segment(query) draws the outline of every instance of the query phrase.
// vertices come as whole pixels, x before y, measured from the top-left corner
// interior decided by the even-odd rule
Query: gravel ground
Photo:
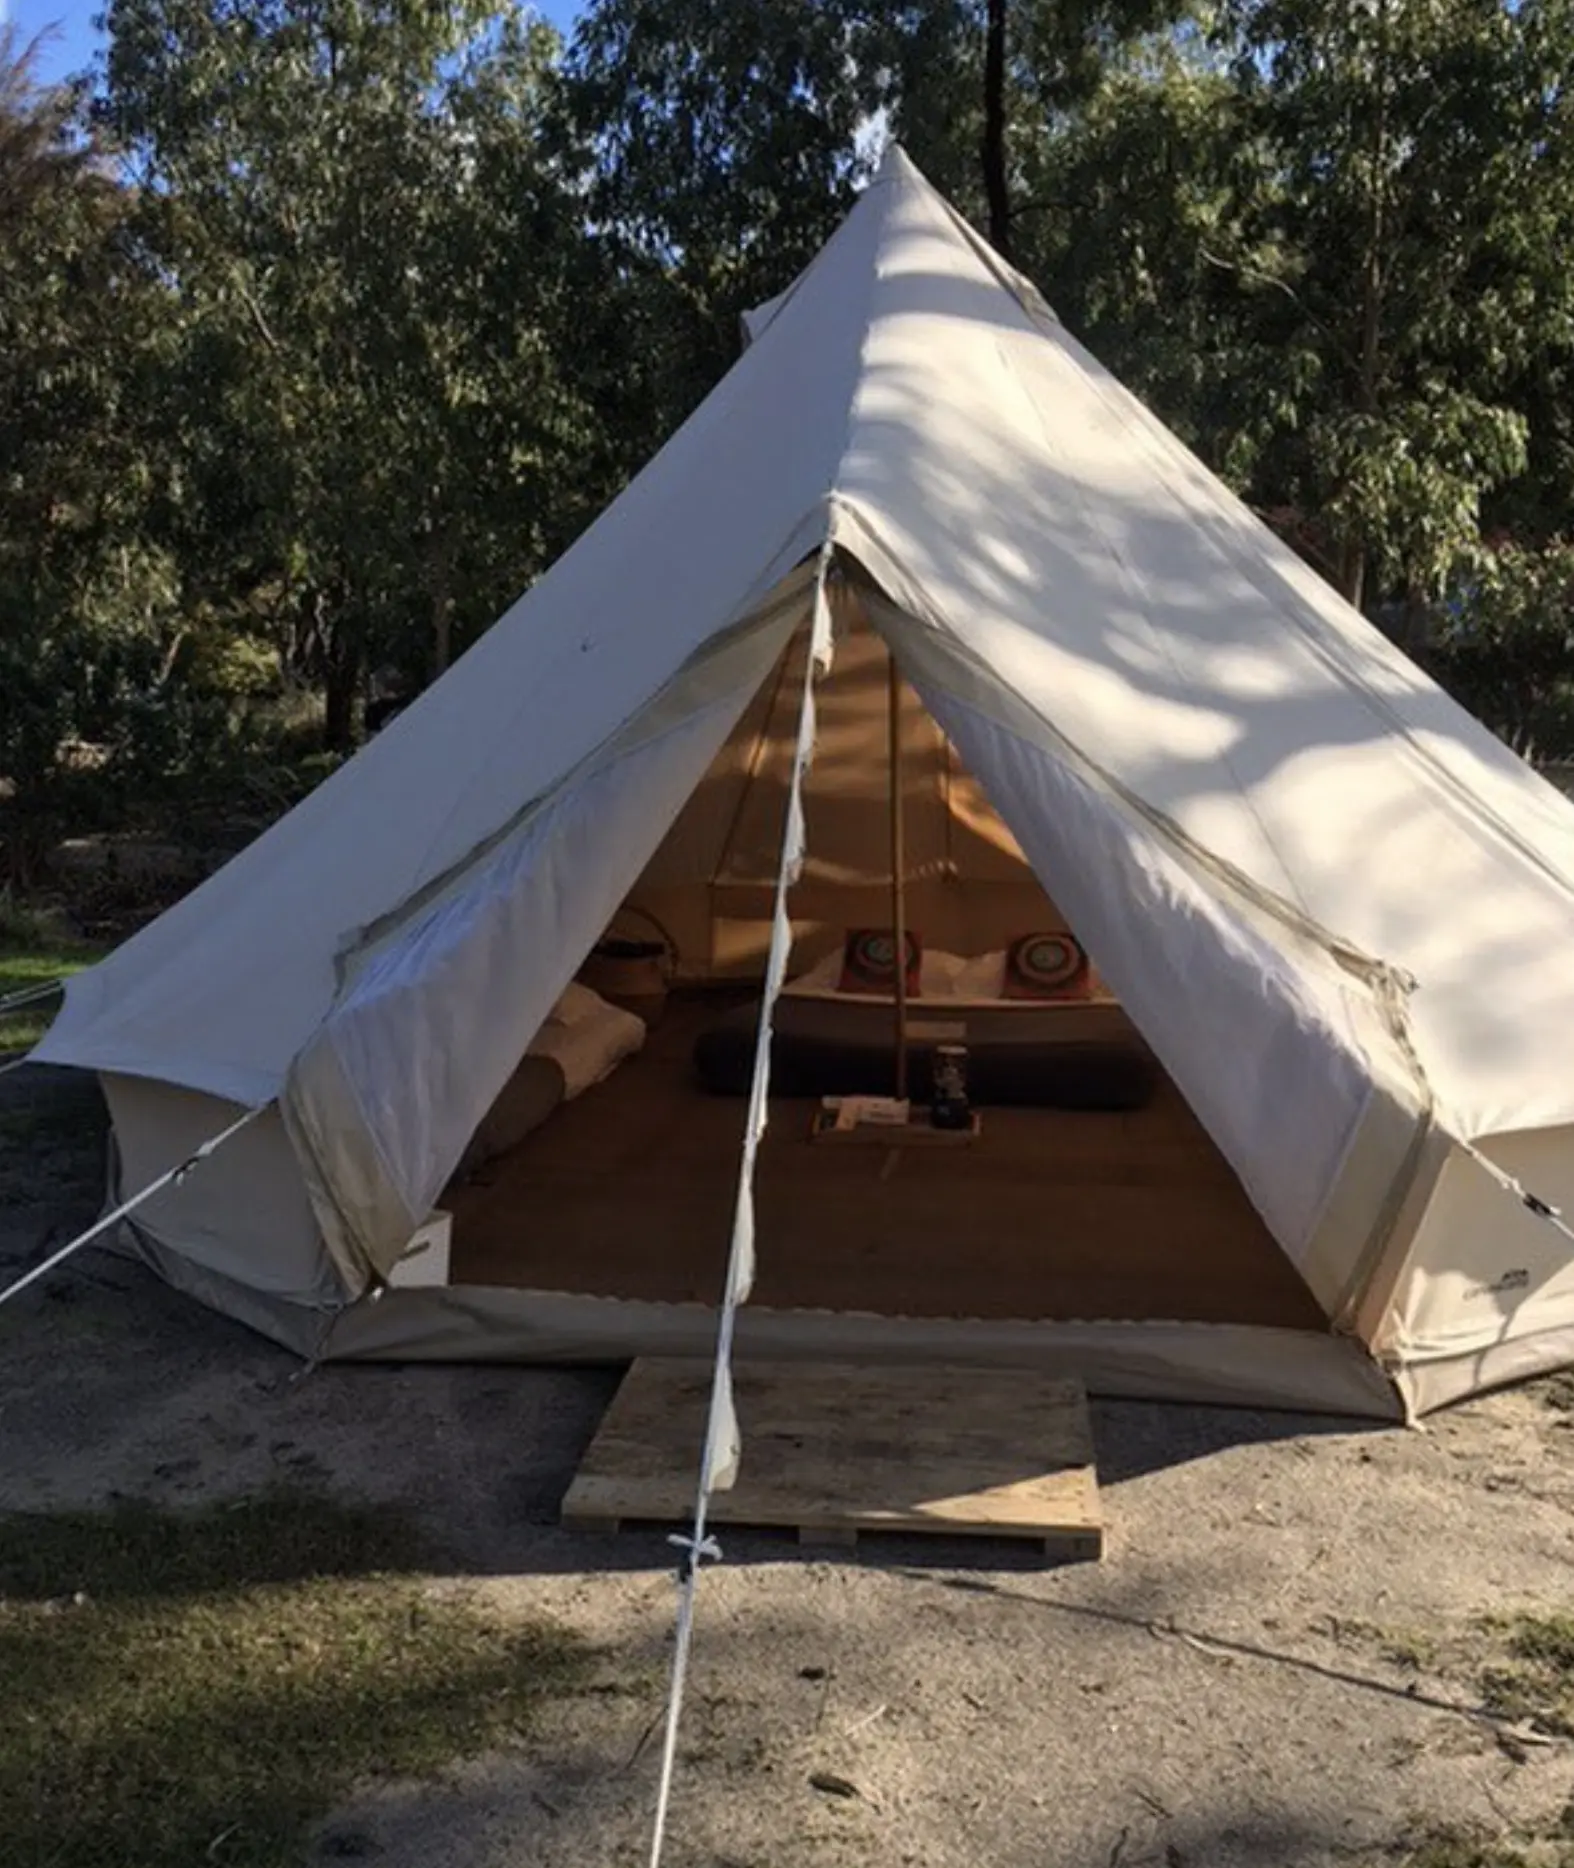
[[[816,1868],[865,1863],[1008,1868],[1298,1868],[1379,1859],[1433,1825],[1534,1828],[1553,1822],[1574,1790],[1574,1746],[1523,1742],[1478,1713],[1479,1670],[1500,1649],[1483,1616],[1574,1604],[1574,1419],[1567,1386],[1544,1384],[1451,1410],[1422,1431],[1366,1430],[1287,1415],[1102,1401],[1093,1411],[1110,1542],[1103,1564],[1047,1569],[1009,1550],[898,1540],[828,1563],[782,1541],[727,1535],[725,1563],[706,1571],[667,1861],[677,1868]],[[409,1505],[500,1606],[571,1625],[597,1650],[590,1686],[555,1705],[527,1746],[464,1763],[440,1783],[377,1785],[326,1825],[312,1859],[363,1856],[389,1868],[567,1868],[643,1859],[675,1590],[660,1537],[589,1538],[555,1528],[556,1505],[618,1379],[613,1370],[328,1367],[301,1378],[293,1358],[170,1292],[129,1262],[93,1252],[0,1314],[0,1505],[45,1510],[135,1495],[177,1504],[234,1495],[282,1478]],[[22,1071],[0,1087],[0,1277],[93,1212],[95,1102],[72,1080]]]

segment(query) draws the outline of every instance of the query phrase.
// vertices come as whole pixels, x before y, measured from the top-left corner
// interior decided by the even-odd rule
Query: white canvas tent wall
[[[38,1056],[103,1073],[125,1182],[132,1186],[251,1102],[274,1107],[197,1179],[144,1212],[141,1238],[169,1276],[281,1336],[327,1353],[584,1353],[640,1337],[703,1344],[705,1318],[483,1290],[363,1296],[424,1215],[482,1113],[581,957],[647,864],[805,616],[818,552],[835,546],[902,668],[1055,896],[1331,1319],[1327,1338],[1164,1324],[996,1328],[982,1353],[1067,1356],[1105,1387],[1342,1407],[1417,1409],[1574,1358],[1574,1268],[1563,1235],[1503,1187],[1492,1162],[1554,1206],[1574,1197],[1574,1076],[1564,1058],[1574,999],[1574,811],[1326,588],[1089,356],[896,152],[797,285],[752,320],[754,342],[708,400],[580,542],[414,709],[223,872],[74,985]],[[929,1329],[827,1316],[814,1341],[836,1352],[933,1348]],[[740,1340],[785,1341],[794,1320],[754,1315]]]

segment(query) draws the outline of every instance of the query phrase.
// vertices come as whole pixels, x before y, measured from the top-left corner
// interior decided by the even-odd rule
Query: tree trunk
[[[1351,533],[1345,539],[1340,553],[1339,584],[1340,592],[1351,605],[1358,610],[1362,608],[1365,590],[1366,552],[1364,544],[1358,535]]]
[[[987,0],[984,75],[984,122],[981,152],[984,188],[988,207],[989,240],[1002,258],[1011,259],[1011,221],[1006,156],[1005,91],[1007,0]]]
[[[358,629],[344,617],[342,601],[337,616],[329,628],[324,674],[324,746],[328,752],[349,755],[361,743],[364,727],[365,656]]]
[[[432,677],[434,681],[445,673],[452,659],[451,545],[447,528],[436,528],[431,535],[428,557],[432,626]]]
[[[1369,209],[1361,271],[1361,320],[1357,403],[1363,415],[1376,416],[1380,405],[1382,315],[1385,281],[1383,245],[1386,237],[1386,172],[1389,89],[1389,0],[1377,0],[1377,39],[1374,75],[1376,87],[1368,150]],[[1341,557],[1341,592],[1359,610],[1365,596],[1367,556],[1364,540],[1354,532],[1346,538]]]
[[[337,754],[349,754],[355,750],[360,736],[358,723],[360,690],[359,668],[351,661],[335,656],[328,665],[325,684],[324,746],[327,751]]]
[[[1412,584],[1407,590],[1401,615],[1398,640],[1400,646],[1407,654],[1418,657],[1424,654],[1430,645],[1432,617],[1431,607],[1422,592]]]

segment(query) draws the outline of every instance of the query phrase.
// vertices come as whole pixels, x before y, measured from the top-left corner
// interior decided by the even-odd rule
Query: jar
[[[936,1129],[963,1130],[971,1124],[967,1087],[968,1052],[965,1046],[953,1042],[936,1045],[934,1053],[931,1110],[931,1122]]]

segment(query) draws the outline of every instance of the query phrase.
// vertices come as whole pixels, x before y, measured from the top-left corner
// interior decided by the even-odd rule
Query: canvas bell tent
[[[753,316],[743,357],[586,536],[416,706],[222,872],[72,986],[38,1057],[100,1072],[112,1114],[118,1185],[131,1193],[249,1107],[266,1111],[191,1178],[136,1214],[136,1244],[177,1285],[310,1354],[527,1358],[708,1350],[731,1219],[743,1106],[723,1079],[755,1023],[806,690],[814,707],[790,987],[773,1012],[822,1061],[866,1040],[879,1000],[838,990],[848,931],[882,927],[899,877],[907,924],[947,977],[913,982],[914,1029],[962,1030],[1004,1087],[969,1148],[841,1151],[809,1140],[814,1085],[784,1061],[756,1185],[759,1281],[738,1344],[785,1354],[1034,1362],[1081,1371],[1095,1389],[1401,1414],[1574,1359],[1574,1258],[1552,1210],[1574,1195],[1574,810],[1327,588],[1092,359],[897,152],[793,289]],[[648,1031],[573,983],[608,928],[660,940],[674,978],[666,1015]],[[1001,984],[957,982],[1029,934],[1071,928],[1092,959],[1098,990],[1024,1010]],[[435,1206],[455,1216],[446,1283],[384,1286]],[[489,1122],[517,1143],[469,1175]],[[904,833],[892,859],[892,770]]]

